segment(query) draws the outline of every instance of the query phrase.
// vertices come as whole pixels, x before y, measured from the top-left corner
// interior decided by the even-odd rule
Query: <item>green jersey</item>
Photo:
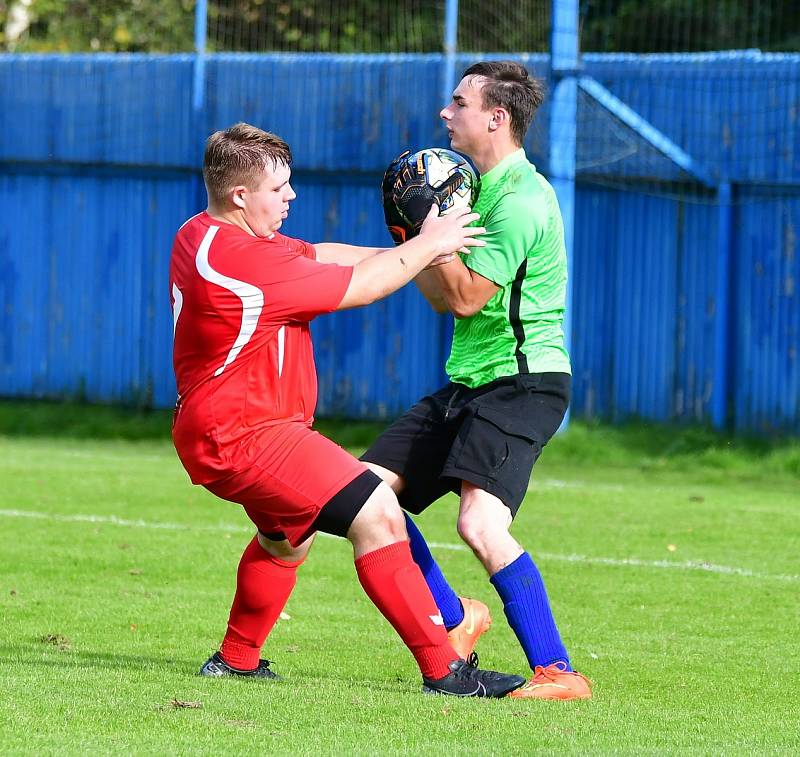
[[[462,259],[466,266],[498,285],[500,289],[476,315],[456,320],[451,351],[445,368],[451,380],[474,388],[501,377],[520,373],[571,372],[569,357],[564,344],[563,321],[565,308],[567,273],[563,223],[554,190],[527,159],[523,149],[519,149],[481,177],[479,197],[473,209],[481,215],[477,223],[485,227],[485,247],[476,248]]]

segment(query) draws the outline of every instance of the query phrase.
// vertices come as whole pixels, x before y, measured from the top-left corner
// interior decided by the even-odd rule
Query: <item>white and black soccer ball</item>
[[[467,206],[471,208],[476,198],[478,179],[472,167],[463,156],[444,148],[427,148],[413,153],[406,151],[392,161],[385,173],[382,184],[383,201],[386,224],[395,242],[399,244],[417,235],[433,203],[437,203],[443,216],[457,207]]]

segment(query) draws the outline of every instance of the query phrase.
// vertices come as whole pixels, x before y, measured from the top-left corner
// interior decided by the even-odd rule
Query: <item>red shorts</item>
[[[241,504],[259,531],[267,535],[284,536],[294,546],[298,546],[313,533],[315,520],[325,504],[347,485],[367,470],[365,465],[328,438],[300,423],[287,423],[269,427],[254,434],[236,448],[236,456],[231,459],[232,474],[220,480],[202,485],[218,497]]]

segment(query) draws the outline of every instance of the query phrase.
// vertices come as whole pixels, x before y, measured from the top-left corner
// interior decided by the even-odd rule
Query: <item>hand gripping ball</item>
[[[445,148],[428,148],[413,153],[406,151],[392,161],[384,174],[382,185],[383,204],[386,224],[396,244],[400,244],[417,235],[433,202],[438,204],[442,216],[457,207],[466,206],[471,207],[476,198],[478,179],[470,164],[459,154]]]

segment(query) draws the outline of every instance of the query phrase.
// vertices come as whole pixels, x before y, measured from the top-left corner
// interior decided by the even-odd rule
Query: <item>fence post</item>
[[[441,107],[443,107],[450,102],[452,93],[455,86],[455,58],[457,51],[458,7],[458,0],[446,0],[443,47],[444,51],[443,68],[443,86]]]
[[[571,348],[573,254],[576,156],[577,107],[577,75],[579,63],[579,9],[578,0],[552,0],[551,12],[550,61],[550,72],[551,86],[549,134],[550,142],[550,180],[558,199],[563,220],[568,272],[564,327],[567,350]],[[562,425],[562,429],[567,427],[569,419],[567,414]]]
[[[733,236],[733,208],[732,185],[729,181],[721,181],[717,192],[718,214],[718,232],[715,291],[714,350],[714,365],[711,409],[713,426],[717,429],[724,429],[728,422],[731,369],[731,357],[732,311],[730,303],[731,269],[733,258],[732,250]]]
[[[203,109],[205,89],[205,65],[207,22],[207,0],[197,0],[195,15],[195,27],[194,31],[195,51],[193,85],[193,108],[196,115]]]

